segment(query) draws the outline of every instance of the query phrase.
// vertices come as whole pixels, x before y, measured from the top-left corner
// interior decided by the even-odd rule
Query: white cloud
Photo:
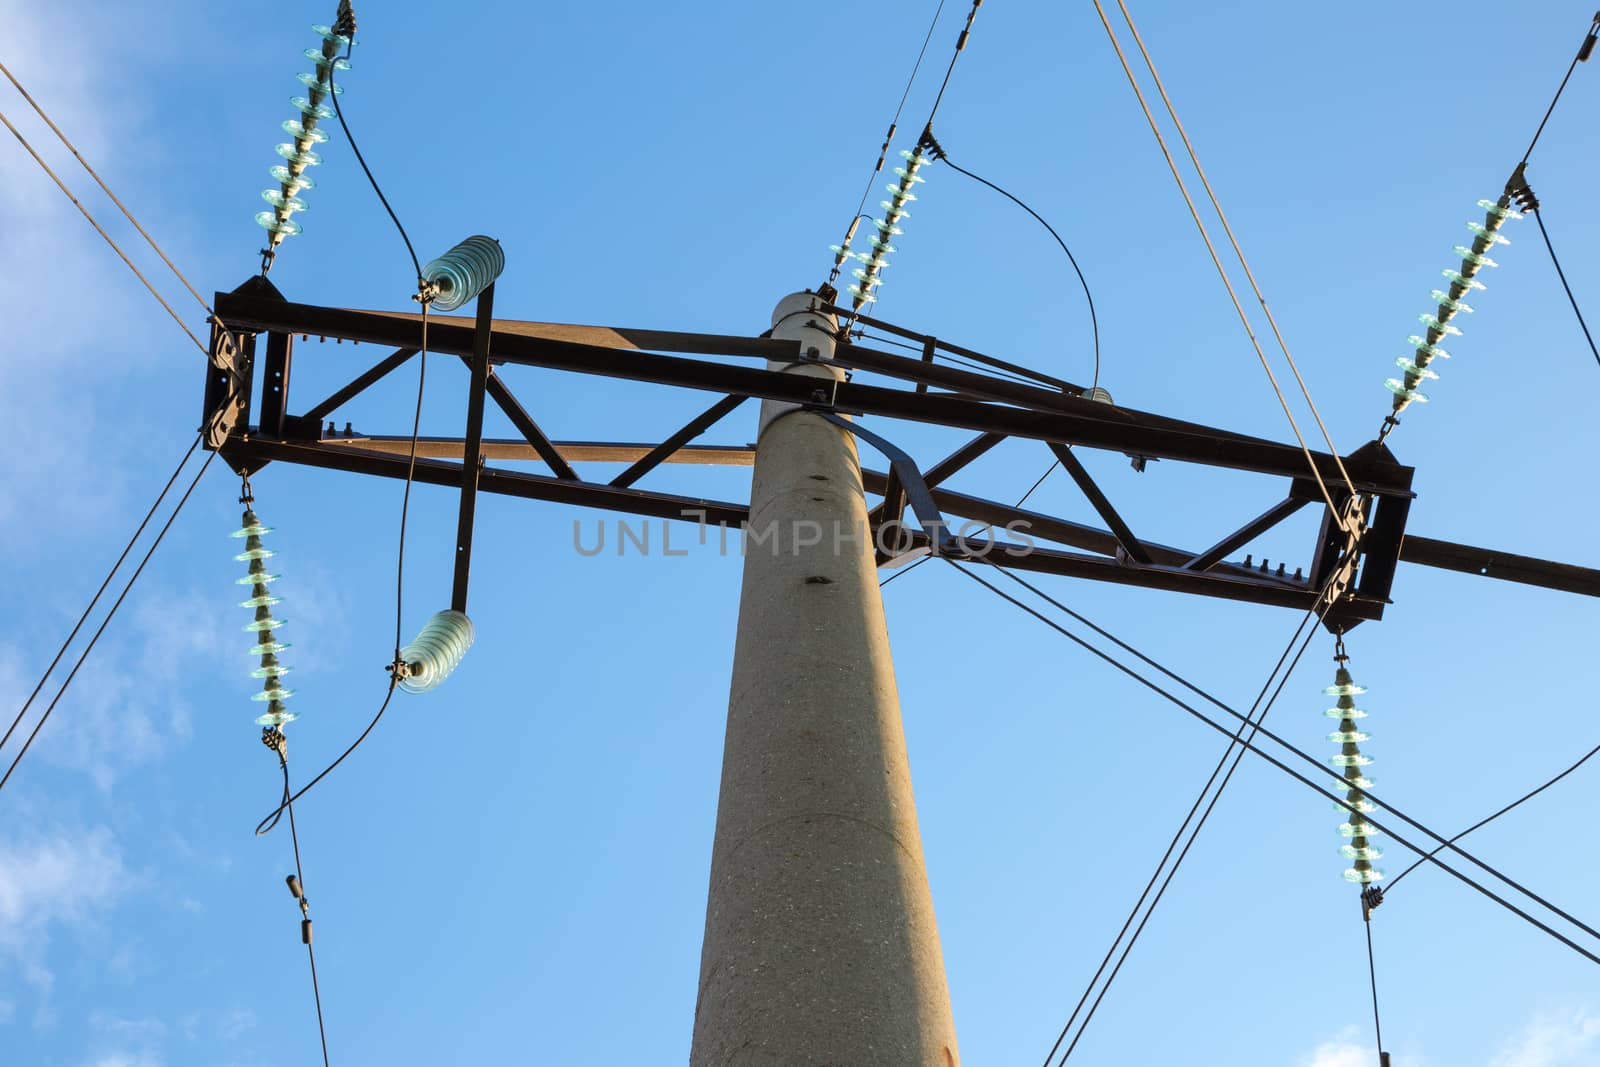
[[[1586,1007],[1567,1012],[1541,1014],[1533,1019],[1515,1039],[1507,1042],[1491,1062],[1489,1067],[1590,1067],[1600,1061],[1600,1013]]]
[[[58,834],[24,841],[0,841],[0,950],[33,960],[52,927],[94,921],[108,905],[128,887],[129,877],[110,831],[102,827],[82,834]]]
[[[149,1049],[136,1052],[118,1052],[99,1056],[87,1062],[85,1067],[163,1067],[163,1059]]]
[[[234,1008],[225,1014],[219,1025],[219,1031],[224,1040],[233,1041],[256,1027],[258,1020],[256,1015],[250,1008]]]
[[[1301,1067],[1369,1067],[1377,1061],[1376,1051],[1373,1047],[1357,1043],[1354,1039],[1356,1031],[1353,1027],[1345,1029],[1336,1039],[1322,1043],[1301,1059]]]

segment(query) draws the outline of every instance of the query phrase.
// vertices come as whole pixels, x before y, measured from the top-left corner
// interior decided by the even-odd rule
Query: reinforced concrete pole
[[[770,400],[763,406],[745,548],[743,580],[691,1058],[693,1067],[958,1067],[957,1046],[936,923],[922,853],[895,682],[854,438],[816,415]],[[787,296],[773,313],[774,338],[798,339],[813,362],[772,368],[816,377],[824,396],[843,372],[830,364],[837,323],[810,293]]]

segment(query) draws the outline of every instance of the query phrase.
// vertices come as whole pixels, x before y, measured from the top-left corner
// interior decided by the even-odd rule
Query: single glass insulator
[[[282,576],[278,574],[271,574],[263,571],[259,573],[253,573],[237,579],[235,584],[244,585],[266,584],[275,581],[280,580]]]
[[[882,284],[883,279],[874,275],[870,275],[865,269],[859,268],[852,269],[852,274],[863,283],[866,287],[874,287]]]
[[[905,182],[914,183],[925,183],[926,179],[915,172],[915,168],[895,167],[893,172]]]
[[[1425,313],[1419,316],[1419,320],[1431,330],[1446,335],[1461,336],[1461,330],[1447,322],[1442,321],[1431,313]]]
[[[255,724],[265,726],[279,726],[294,721],[298,718],[297,714],[286,709],[280,709],[276,711],[271,711],[256,718]]]
[[[1408,387],[1402,382],[1396,379],[1391,378],[1384,381],[1385,387],[1398,397],[1409,402],[1425,403],[1429,402],[1428,397],[1418,389]]]
[[[885,189],[892,194],[897,202],[909,202],[917,200],[917,196],[898,184],[885,185]]]
[[[880,201],[880,206],[886,213],[886,218],[891,222],[895,222],[910,217],[909,212],[905,211],[900,205],[895,204],[890,201]],[[895,187],[889,187],[891,191],[895,191]]]
[[[1331,732],[1327,736],[1327,741],[1338,744],[1364,742],[1371,740],[1370,735],[1359,730],[1348,731],[1340,730]]]
[[[284,665],[274,663],[259,667],[251,671],[250,677],[260,679],[282,677],[293,669]]]
[[[1502,219],[1521,220],[1524,216],[1520,213],[1508,205],[1502,205],[1496,201],[1483,199],[1476,202],[1478,207],[1495,216]]]
[[[1473,278],[1469,277],[1454,269],[1447,269],[1442,271],[1442,275],[1451,282],[1462,286],[1468,289],[1484,290],[1487,286]]]
[[[331,65],[334,70],[341,71],[347,71],[351,69],[351,64],[347,59],[340,57],[330,59],[318,49],[308,49],[303,52],[305,57],[313,62],[320,68],[325,68]]]
[[[352,46],[351,38],[334,32],[331,27],[324,25],[312,25],[312,32],[342,48]]]
[[[1451,358],[1450,353],[1443,348],[1430,344],[1423,338],[1412,334],[1407,340],[1416,349],[1432,358],[1447,359]]]
[[[1409,375],[1413,375],[1420,379],[1438,379],[1438,374],[1421,365],[1408,360],[1403,357],[1395,359],[1395,364]]]
[[[297,80],[308,89],[317,91],[326,94],[331,92],[336,95],[343,95],[344,87],[338,84],[330,84],[326,78],[325,73],[321,76],[314,74],[302,72],[297,76]]]
[[[1476,236],[1493,244],[1509,245],[1509,239],[1499,234],[1496,230],[1476,222],[1468,221],[1465,226]]]
[[[251,695],[251,700],[257,702],[265,702],[288,699],[294,696],[296,691],[275,686],[270,686],[259,692]]]
[[[269,595],[256,596],[244,601],[239,602],[239,606],[247,608],[268,607],[276,605],[282,602],[281,598]]]
[[[1376,784],[1375,780],[1369,778],[1357,771],[1351,774],[1352,768],[1346,768],[1344,779],[1344,784],[1348,787],[1362,789],[1369,789]]]
[[[321,120],[335,118],[335,112],[333,108],[322,104],[312,104],[306,97],[290,97],[290,105],[300,111],[303,115]]]
[[[1385,872],[1379,869],[1370,867],[1365,869],[1350,868],[1344,871],[1343,876],[1346,881],[1358,884],[1370,884],[1381,880],[1386,877]]]
[[[875,235],[869,238],[869,242],[874,249],[880,254],[891,254],[897,251],[896,247],[891,245]]]
[[[1367,691],[1365,687],[1356,684],[1351,681],[1344,681],[1328,687],[1322,691],[1325,696],[1352,696],[1365,694]]]
[[[288,624],[286,619],[276,619],[269,616],[268,618],[254,620],[240,629],[249,632],[269,632],[274,631]]]
[[[257,546],[235,555],[235,561],[251,561],[259,559],[272,558],[275,554],[272,550]]]
[[[278,219],[273,212],[261,212],[255,216],[257,224],[272,233],[287,236],[297,235],[303,232],[303,227],[291,219]]]
[[[1452,250],[1465,261],[1481,267],[1497,267],[1498,263],[1489,257],[1473,251],[1469,247],[1457,245]]]
[[[1372,758],[1359,753],[1351,754],[1345,754],[1341,753],[1327,758],[1331,765],[1339,768],[1350,767],[1362,767],[1369,766],[1374,762]]]
[[[899,151],[900,157],[908,161],[915,161],[919,166],[925,161],[923,157],[913,151],[903,149]]]
[[[289,643],[284,643],[273,640],[260,643],[247,650],[249,655],[257,656],[280,653],[292,647]]]
[[[877,299],[875,296],[856,285],[850,285],[847,291],[863,303],[875,303]]]
[[[263,536],[273,532],[273,528],[263,525],[258,522],[251,522],[232,532],[229,537],[236,538],[246,538],[252,536]]]
[[[292,196],[285,197],[279,189],[269,189],[262,192],[262,199],[279,209],[286,212],[293,212],[305,209],[306,205],[304,201]]]
[[[1351,809],[1366,814],[1379,810],[1376,804],[1363,798],[1341,802],[1336,802],[1333,806],[1335,811],[1348,815]]]
[[[1363,820],[1358,823],[1348,821],[1340,825],[1338,829],[1341,836],[1348,838],[1360,836],[1369,837],[1383,833],[1377,827],[1367,821]]]
[[[899,236],[904,234],[903,229],[885,220],[873,219],[873,223],[880,233],[885,233],[891,236]]]
[[[1384,856],[1382,850],[1371,846],[1363,847],[1351,845],[1342,845],[1339,849],[1341,855],[1348,859],[1371,861],[1380,859]]]
[[[328,141],[329,137],[326,132],[314,126],[307,128],[300,120],[290,119],[284,122],[281,128],[297,141],[307,141],[320,144]]]
[[[285,167],[281,165],[273,165],[269,170],[268,174],[282,186],[288,186],[293,194],[305,190],[315,188],[315,182],[309,177],[303,174],[296,175],[292,173]]]
[[[1430,292],[1430,296],[1440,305],[1456,312],[1472,314],[1474,309],[1469,305],[1450,297],[1448,293],[1442,290],[1435,289]]]
[[[293,164],[304,166],[316,166],[321,164],[322,160],[319,154],[311,150],[300,151],[295,144],[281,143],[274,148],[278,154]]]
[[[1368,717],[1369,713],[1362,709],[1354,707],[1346,708],[1332,707],[1325,710],[1324,716],[1335,719],[1347,719],[1355,720]]]

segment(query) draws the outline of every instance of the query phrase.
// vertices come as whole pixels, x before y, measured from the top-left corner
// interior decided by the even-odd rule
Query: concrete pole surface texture
[[[745,545],[744,571],[691,1058],[694,1067],[958,1067],[957,1045],[936,924],[927,880],[854,436],[795,405],[768,401],[763,407]],[[838,322],[816,310],[818,298],[802,292],[783,299],[773,313],[774,338],[799,340],[811,362],[772,368],[815,377],[824,392],[844,373],[830,364]]]

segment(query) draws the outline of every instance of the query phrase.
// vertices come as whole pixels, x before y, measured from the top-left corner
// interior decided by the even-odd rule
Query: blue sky
[[[397,703],[360,753],[298,806],[334,1062],[683,1062],[689,1045],[739,576],[736,557],[579,556],[572,538],[604,515],[492,497],[480,502],[473,608],[479,643],[444,689]],[[821,282],[916,53],[932,5],[473,5],[445,8],[366,4],[345,104],[356,135],[425,259],[475,231],[499,236],[508,256],[495,310],[504,317],[757,334],[781,295]],[[0,801],[0,1048],[27,1067],[262,1067],[314,1061],[317,1040],[282,834],[251,836],[274,797],[276,769],[258,742],[233,561],[237,482],[213,469]],[[1574,4],[1406,6],[1145,3],[1133,11],[1341,451],[1370,439],[1388,405],[1382,386],[1481,197],[1495,196],[1522,151],[1591,14]],[[939,564],[885,590],[928,866],[965,1062],[1038,1062],[1220,749],[1220,739]],[[1,249],[13,280],[0,297],[0,438],[9,461],[0,504],[0,706],[16,709],[190,437],[200,405],[200,356],[11,141],[0,152]],[[1290,435],[1089,5],[992,1],[983,7],[936,124],[951,158],[1023,196],[1064,234],[1094,286],[1103,342],[1102,384],[1126,405],[1280,439]],[[1189,1060],[1327,1067],[1374,1062],[1362,930],[1328,803],[1247,760],[1072,1060],[1089,1064]],[[256,269],[258,199],[311,33],[335,6],[88,3],[53,9],[3,0],[5,59],[204,292],[235,287]],[[1595,745],[1591,602],[1550,592],[1403,565],[1388,617],[1349,636],[1381,792],[1445,833],[1470,824]],[[1391,444],[1417,472],[1414,533],[1595,565],[1596,371],[1531,222],[1516,223],[1428,407],[1409,413]],[[1600,1063],[1600,987],[1593,966],[1437,872],[1418,872],[1375,917],[1386,1040],[1397,1064],[1550,1067]],[[398,485],[280,465],[254,479],[278,559],[299,706],[290,755],[302,780],[344,747],[381,700],[391,639]],[[882,316],[1082,382],[1092,366],[1082,293],[1050,238],[1011,204],[934,165],[882,289]],[[1248,704],[1298,619],[1285,611],[1056,579],[1050,591],[1226,698]],[[404,309],[410,262],[338,134],[271,278],[292,300]],[[1471,840],[1475,851],[1581,915],[1593,918],[1595,772],[1588,768]],[[1089,464],[1141,535],[1199,549],[1278,498],[1276,483],[1160,462],[1141,475],[1110,455]],[[1581,66],[1529,169],[1574,288],[1597,309],[1596,75]],[[555,438],[652,440],[706,405],[706,397],[525,371],[512,384]],[[407,634],[448,601],[454,500],[424,486],[414,496],[405,594]],[[1322,755],[1332,639],[1317,641],[1272,714],[1276,730]],[[1011,442],[952,484],[998,498],[1018,496],[1049,463],[1041,446]],[[312,343],[299,349],[295,395],[321,396],[377,354]],[[367,432],[402,433],[415,384],[408,370],[339,414]],[[127,231],[7,86],[0,105],[121,240]],[[948,4],[895,145],[910,146],[966,9]],[[748,491],[748,471],[672,468],[645,485],[732,499]],[[423,432],[458,432],[465,375],[435,360]],[[874,426],[931,464],[960,437],[881,422]],[[1305,514],[1253,550],[1301,562],[1315,519]],[[1035,500],[1086,522],[1090,509],[1057,474]],[[710,439],[741,444],[754,435],[754,409],[738,411]]]

